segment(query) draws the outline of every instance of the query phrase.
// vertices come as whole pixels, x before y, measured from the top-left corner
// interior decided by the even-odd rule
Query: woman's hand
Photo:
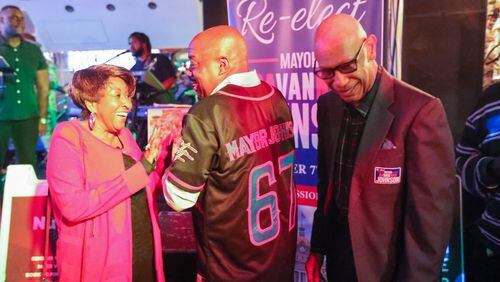
[[[153,131],[148,141],[148,143],[145,148],[144,154],[144,158],[150,163],[154,165],[160,154],[162,145],[162,141],[163,141],[160,135],[161,134],[160,130],[156,127],[154,127]]]
[[[157,172],[160,177],[162,176],[166,168],[170,165],[171,161],[172,146],[173,142],[173,138],[172,134],[169,134],[163,141],[161,144],[160,148],[160,152],[158,156],[157,163],[155,171]]]

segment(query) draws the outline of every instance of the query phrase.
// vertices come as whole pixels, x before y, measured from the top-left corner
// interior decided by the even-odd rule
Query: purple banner
[[[282,92],[289,104],[293,116],[296,151],[294,171],[299,205],[298,212],[298,236],[295,271],[295,281],[307,281],[304,265],[309,253],[311,226],[317,198],[316,186],[317,180],[317,147],[318,143],[317,128],[317,98],[328,91],[327,86],[313,75],[315,61],[314,50],[314,32],[323,19],[333,14],[343,13],[350,14],[360,21],[368,34],[373,34],[378,38],[377,57],[379,63],[383,61],[383,28],[384,0],[294,0],[282,1],[260,0],[227,0],[229,24],[242,32],[248,44],[250,69],[256,69],[262,79],[275,86]]]
[[[377,54],[378,61],[382,62],[383,6],[383,0],[314,0],[302,1],[298,0],[282,1],[260,0],[228,0],[228,16],[230,25],[241,31],[249,46],[250,69],[256,69],[262,79],[277,87],[289,102],[294,121],[294,130],[297,151],[295,169],[295,179],[298,186],[315,186],[317,181],[316,156],[316,151],[318,143],[316,114],[317,110],[316,101],[318,96],[328,91],[325,84],[314,76],[313,71],[315,60],[314,51],[314,32],[323,19],[332,14],[344,13],[352,15],[360,21],[368,33],[376,35],[378,39]]]

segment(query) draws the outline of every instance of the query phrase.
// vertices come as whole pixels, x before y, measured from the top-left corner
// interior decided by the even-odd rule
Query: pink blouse
[[[92,135],[90,131],[82,126],[78,120],[59,124],[54,132],[49,150],[47,168],[47,176],[55,219],[58,227],[57,260],[60,281],[132,281],[132,236],[130,196],[146,186],[148,204],[153,230],[156,272],[157,281],[164,281],[161,240],[153,192],[159,178],[154,171],[149,177],[140,161],[142,154],[129,130],[125,127],[118,136],[124,145],[123,149],[114,148]],[[131,156],[137,163],[125,171],[122,153]]]

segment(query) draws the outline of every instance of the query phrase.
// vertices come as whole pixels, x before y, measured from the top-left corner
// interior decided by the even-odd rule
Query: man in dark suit
[[[321,96],[318,101],[319,146],[318,153],[318,207],[315,213],[311,242],[311,254],[306,264],[309,281],[319,281],[319,271],[325,254],[327,259],[327,277],[331,281],[437,281],[440,277],[442,261],[450,235],[454,200],[458,192],[454,175],[453,144],[445,113],[440,100],[391,76],[376,63],[376,46],[377,38],[373,35],[367,35],[357,20],[349,15],[331,15],[323,21],[316,32],[315,51],[318,62],[314,72],[334,91]]]

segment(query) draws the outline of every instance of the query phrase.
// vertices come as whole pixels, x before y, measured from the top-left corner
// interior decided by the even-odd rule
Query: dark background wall
[[[485,36],[486,0],[411,0],[405,2],[403,36],[402,69],[402,76],[403,80],[436,96],[442,100],[446,110],[453,136],[456,143],[461,135],[466,117],[480,95],[482,88],[482,67]]]
[[[226,25],[228,24],[226,0],[199,0],[203,2],[203,13],[204,17],[203,20],[203,24],[204,30],[214,26],[219,25]]]

